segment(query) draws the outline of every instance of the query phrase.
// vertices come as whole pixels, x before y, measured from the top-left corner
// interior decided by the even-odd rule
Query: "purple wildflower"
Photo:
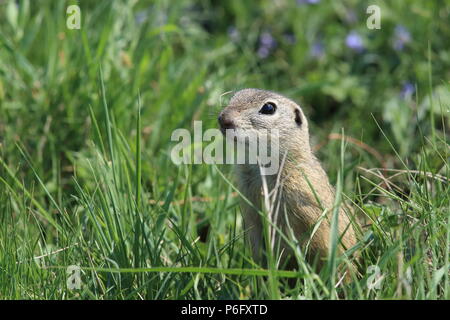
[[[276,41],[270,33],[266,31],[261,34],[259,41],[259,47],[257,51],[258,56],[263,59],[268,57],[272,50],[276,47],[277,43]]]
[[[240,33],[236,27],[232,26],[230,26],[227,31],[229,38],[234,42],[236,42],[240,40]]]
[[[284,36],[285,41],[289,44],[292,45],[296,43],[296,38],[294,34],[292,33],[286,33]]]
[[[411,82],[406,82],[405,84],[404,82],[400,95],[402,99],[408,99],[412,97],[412,96],[415,92],[415,88],[414,84],[410,83]]]
[[[270,52],[270,50],[266,47],[259,47],[258,51],[257,52],[258,56],[263,59],[267,58],[269,56]]]
[[[268,32],[263,32],[261,36],[260,37],[260,45],[265,47],[272,48],[276,46],[276,42],[272,35]]]
[[[135,20],[138,25],[142,24],[143,23],[147,20],[149,14],[147,10],[144,10],[137,12],[135,16]]]
[[[316,4],[320,2],[320,0],[297,0],[296,3],[297,1],[297,5],[310,4]]]
[[[310,55],[315,58],[319,59],[320,58],[324,55],[324,46],[322,42],[320,41],[316,41],[318,42],[314,42],[310,50]]]
[[[409,43],[411,40],[411,36],[409,32],[404,26],[399,25],[395,27],[394,35],[394,39],[393,46],[395,50],[399,51],[403,50],[405,44]]]
[[[347,36],[345,42],[347,47],[357,52],[359,52],[363,51],[364,47],[364,45],[361,36],[355,31],[351,31]]]

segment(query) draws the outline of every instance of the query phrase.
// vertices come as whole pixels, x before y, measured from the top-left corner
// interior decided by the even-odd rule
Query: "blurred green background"
[[[19,140],[32,152],[44,172],[51,174],[50,167],[58,160],[67,166],[72,153],[82,151],[90,136],[89,105],[101,116],[98,75],[101,64],[108,93],[108,105],[118,120],[117,125],[127,135],[131,134],[134,123],[137,92],[141,91],[143,127],[152,132],[145,137],[144,148],[149,154],[159,151],[166,145],[173,128],[187,127],[193,119],[210,120],[210,126],[215,126],[215,114],[218,110],[222,93],[247,87],[264,88],[282,93],[301,103],[312,122],[313,143],[323,141],[329,132],[345,129],[345,133],[369,144],[383,154],[392,152],[376,124],[374,117],[404,157],[417,150],[417,135],[419,131],[428,132],[432,129],[427,113],[433,112],[444,120],[435,122],[439,130],[449,123],[449,96],[450,50],[449,1],[415,1],[377,2],[381,10],[381,29],[369,30],[366,25],[368,4],[364,1],[263,1],[259,3],[238,1],[78,1],[34,1],[4,1],[0,3],[1,31],[0,90],[1,122],[0,133],[4,141],[3,154],[15,154],[13,141]],[[65,9],[72,3],[79,3],[82,21],[80,30],[67,30]]]

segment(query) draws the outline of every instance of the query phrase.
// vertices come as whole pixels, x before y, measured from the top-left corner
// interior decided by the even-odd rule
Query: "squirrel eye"
[[[260,110],[259,113],[264,114],[270,115],[275,113],[276,109],[276,105],[275,104],[271,102],[268,102],[264,104]]]
[[[301,112],[297,109],[295,109],[295,121],[299,127],[300,126],[302,125],[302,121],[300,113]]]

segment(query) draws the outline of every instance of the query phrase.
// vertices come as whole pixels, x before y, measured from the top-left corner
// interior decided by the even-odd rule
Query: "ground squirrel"
[[[279,170],[279,174],[261,177],[259,165],[244,164],[236,165],[238,188],[242,193],[253,205],[244,200],[241,205],[246,233],[255,260],[261,261],[263,248],[263,230],[261,216],[255,208],[260,208],[264,197],[262,190],[265,182],[269,191],[276,187],[280,189],[277,206],[279,210],[275,223],[279,229],[286,233],[291,229],[299,243],[304,247],[309,240],[314,227],[324,212],[324,208],[329,210],[326,218],[322,222],[309,243],[309,251],[307,258],[309,262],[316,261],[320,267],[329,252],[332,209],[335,197],[334,188],[330,185],[327,175],[311,150],[309,139],[308,122],[300,106],[288,98],[273,92],[256,89],[244,89],[235,93],[227,107],[220,112],[218,119],[223,134],[228,129],[239,129],[256,132],[277,128],[279,133],[279,153],[287,155],[279,157],[283,164]],[[339,252],[350,248],[356,243],[355,234],[346,212],[341,207],[338,218],[341,241]],[[283,252],[280,261],[292,266],[292,259],[285,259],[290,256],[291,249],[280,239],[279,244]],[[316,199],[320,199],[320,205]]]

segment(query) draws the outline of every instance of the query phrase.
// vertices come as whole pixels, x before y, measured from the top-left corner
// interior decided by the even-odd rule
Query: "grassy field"
[[[367,29],[367,1],[210,1],[120,1],[0,0],[0,299],[450,299],[450,133],[450,1],[373,1],[381,7],[381,29]],[[297,272],[257,266],[243,240],[244,232],[230,165],[174,165],[170,158],[172,131],[178,128],[192,129],[193,120],[203,120],[203,128],[216,128],[222,93],[248,87],[262,88],[280,92],[299,102],[310,119],[311,141],[341,199],[351,203],[369,224],[359,229],[361,265],[351,284],[339,284],[332,270],[348,261],[344,256],[333,260],[331,267],[317,276],[305,262]],[[81,10],[81,29],[67,29],[67,6],[77,3]],[[81,283],[73,282],[79,272]]]

